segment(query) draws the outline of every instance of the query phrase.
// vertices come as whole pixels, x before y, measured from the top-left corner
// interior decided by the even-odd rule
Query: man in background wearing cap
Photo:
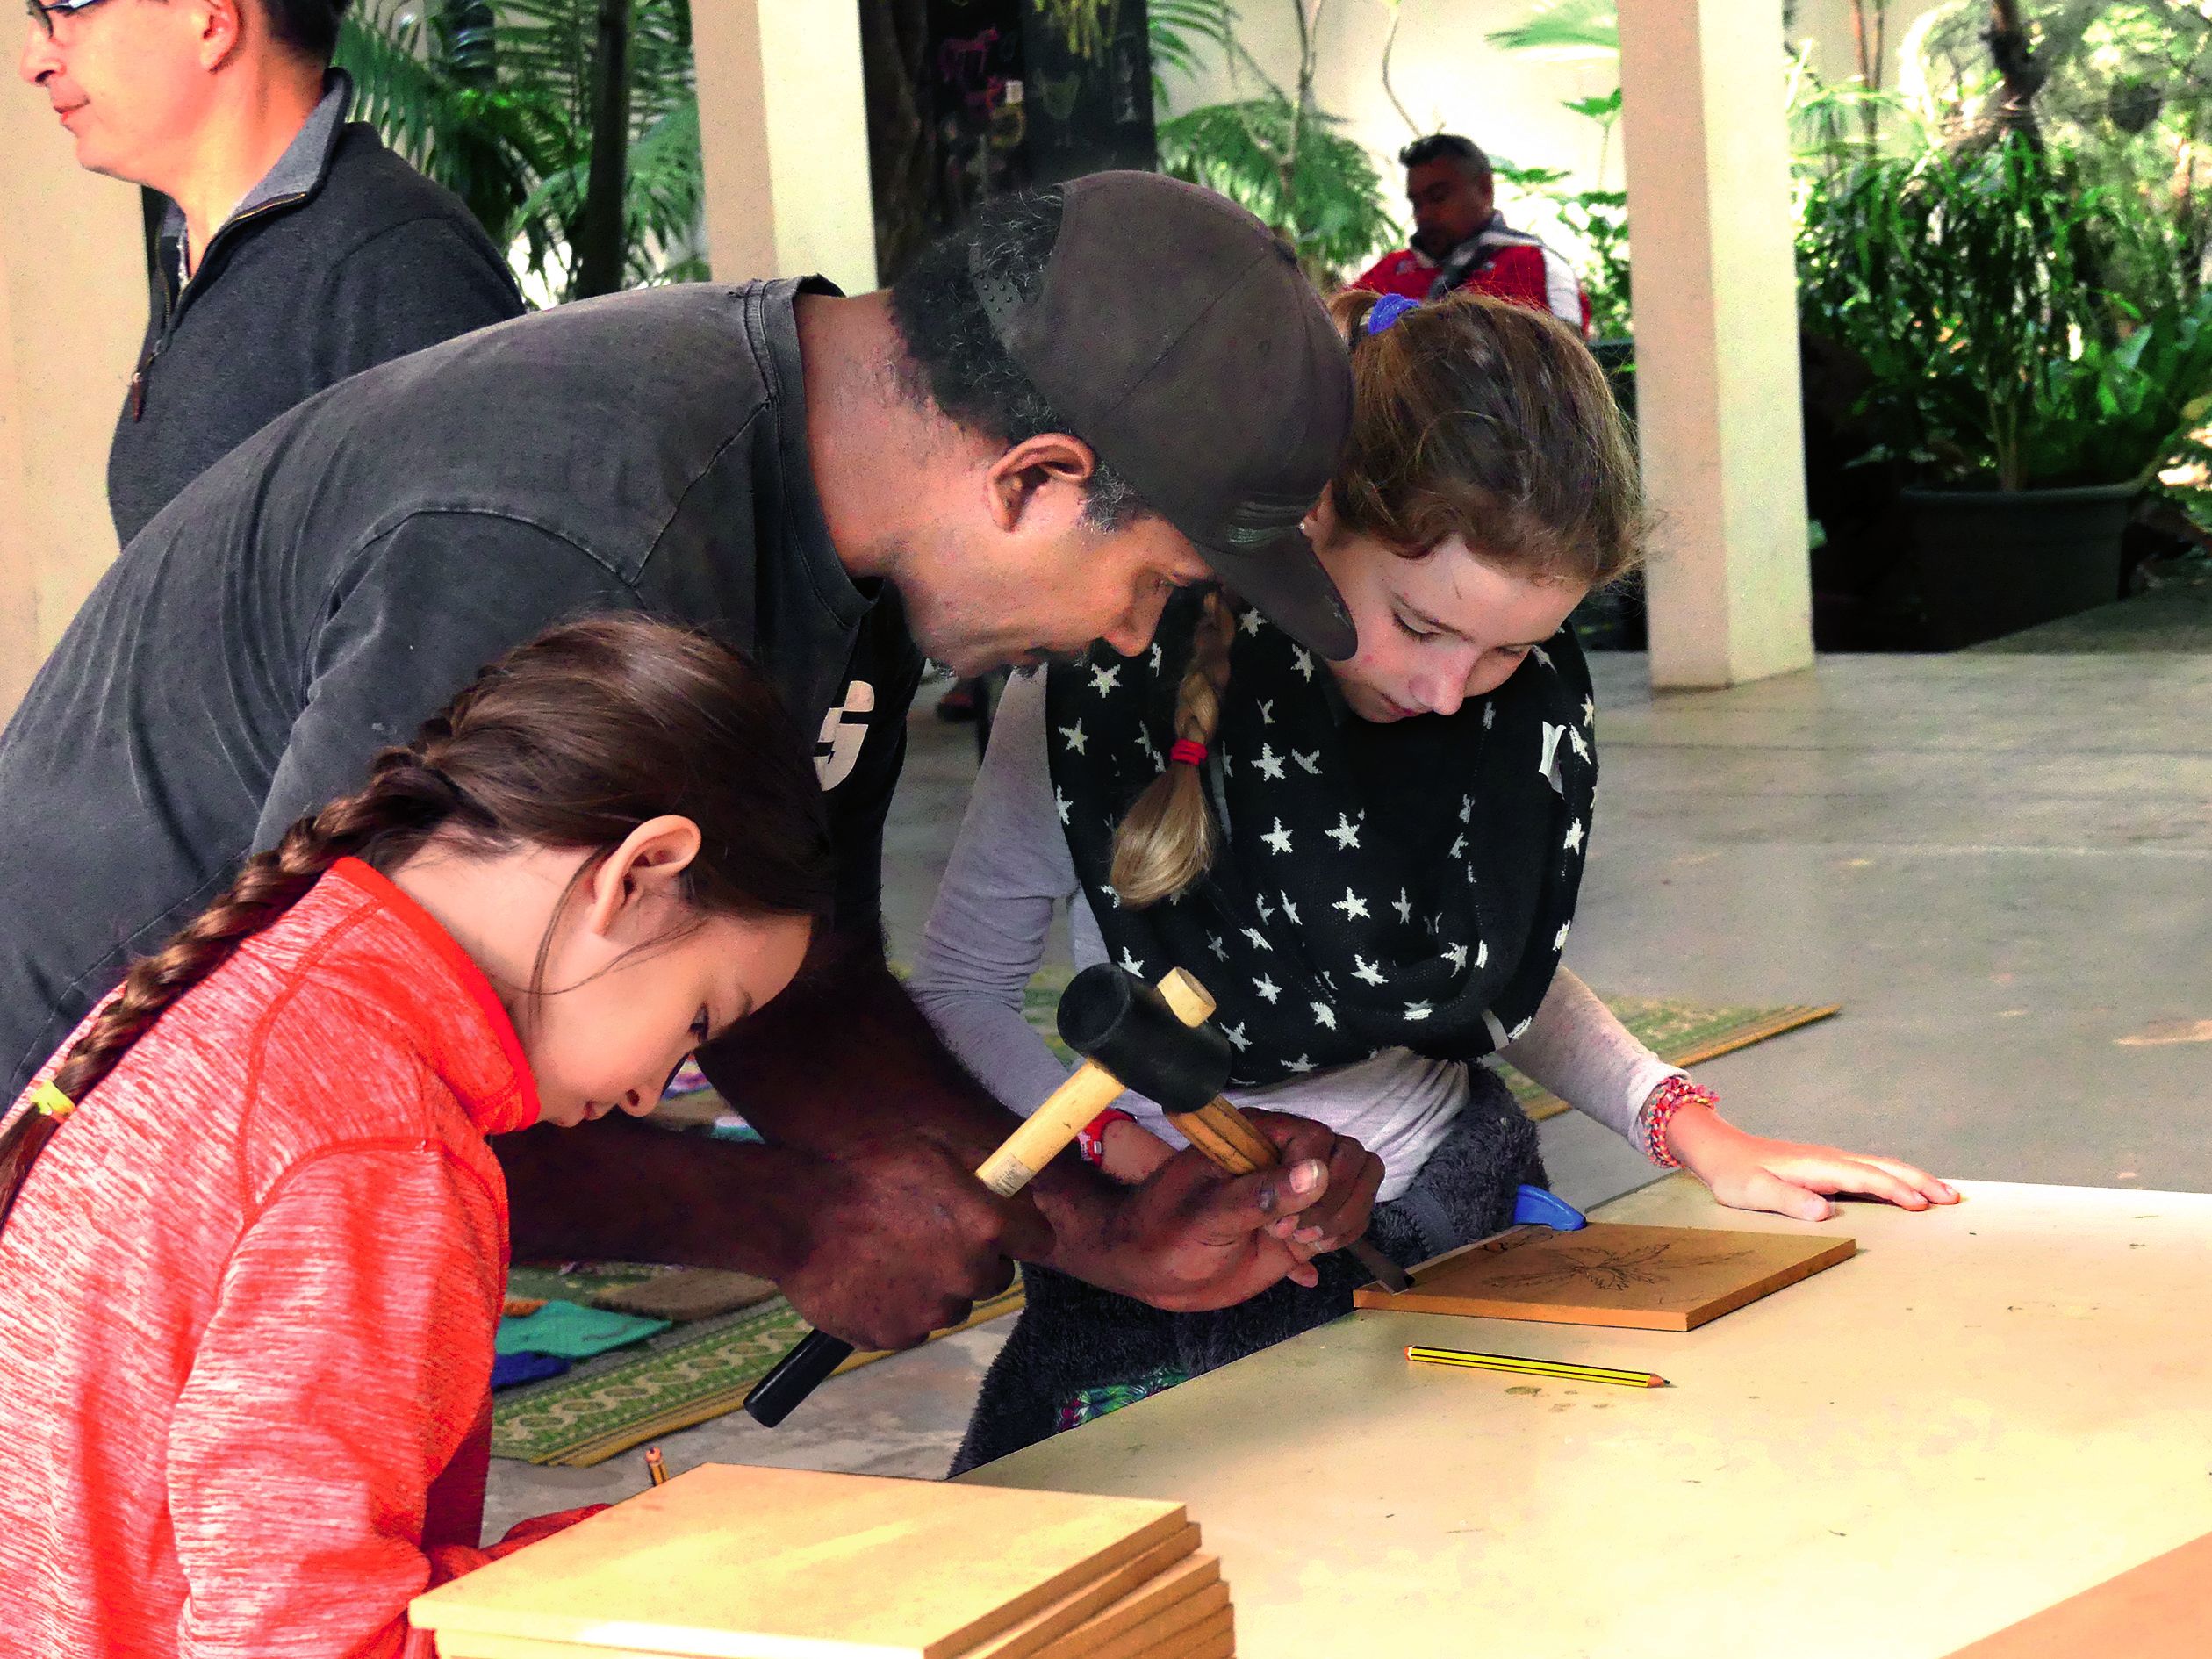
[[[1352,628],[1296,522],[1329,479],[1349,422],[1349,367],[1324,310],[1264,226],[1217,196],[1146,174],[1108,174],[995,205],[886,292],[846,299],[821,280],[655,288],[524,318],[365,372],[271,424],[212,468],[131,545],[71,626],[0,742],[0,1041],[15,1092],[122,972],[302,812],[356,786],[376,749],[405,739],[485,662],[563,617],[640,609],[703,627],[760,659],[811,732],[840,860],[837,966],[775,1002],[705,1060],[769,1146],[675,1138],[614,1114],[583,1131],[503,1136],[518,1259],[638,1259],[733,1267],[774,1277],[811,1322],[863,1347],[902,1347],[954,1320],[1031,1258],[1167,1307],[1217,1307],[1257,1293],[1315,1248],[1362,1227],[1380,1166],[1320,1125],[1278,1119],[1283,1168],[1224,1183],[1196,1153],[1128,1189],[1063,1158],[1018,1202],[995,1198],[970,1174],[1015,1121],[952,1062],[883,965],[879,858],[922,646],[965,672],[1106,640],[1131,654],[1147,643],[1170,587],[1222,577],[1316,650],[1348,655]]]
[[[459,200],[384,148],[372,126],[345,122],[352,83],[328,68],[346,0],[31,0],[32,22],[18,69],[47,97],[88,169],[146,186],[169,198],[154,261],[150,322],[111,443],[107,488],[119,541],[126,542],[189,482],[269,420],[347,375],[521,312],[521,301],[506,262]]]
[[[1486,154],[1469,139],[1440,133],[1415,140],[1399,153],[1416,226],[1410,248],[1387,255],[1351,285],[1419,301],[1438,299],[1463,288],[1551,312],[1587,338],[1591,331],[1591,309],[1580,280],[1563,256],[1533,235],[1511,228],[1495,205],[1493,169]]]

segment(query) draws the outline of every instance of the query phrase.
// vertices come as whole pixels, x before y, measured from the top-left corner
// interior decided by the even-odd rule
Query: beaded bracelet
[[[1684,1107],[1700,1106],[1718,1110],[1718,1096],[1713,1091],[1692,1082],[1687,1076],[1676,1075],[1661,1083],[1654,1091],[1642,1110],[1641,1125],[1645,1155],[1661,1168],[1673,1169],[1682,1167],[1680,1160],[1672,1153],[1667,1132],[1673,1119]]]
[[[1094,1167],[1102,1167],[1104,1153],[1103,1137],[1109,1126],[1116,1121],[1135,1123],[1134,1117],[1127,1111],[1110,1107],[1102,1110],[1078,1133],[1076,1144],[1079,1153],[1085,1162]]]

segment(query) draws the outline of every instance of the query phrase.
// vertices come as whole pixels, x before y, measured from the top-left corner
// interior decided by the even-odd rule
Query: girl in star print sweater
[[[957,1054],[1014,1110],[1033,1110],[1065,1074],[1019,1011],[1056,906],[1067,907],[1077,965],[1110,959],[1150,980],[1180,966],[1211,990],[1235,1055],[1232,1099],[1316,1119],[1364,1143],[1383,1167],[1371,1235],[1403,1263],[1425,1260],[1505,1225],[1518,1185],[1544,1181],[1533,1127],[1485,1060],[1497,1054],[1663,1162],[1680,1161],[1729,1203],[1820,1219],[1833,1192],[1867,1192],[1915,1209],[1954,1196],[1910,1165],[1754,1137],[1721,1119],[1710,1095],[1647,1050],[1562,962],[1590,835],[1597,763],[1591,679],[1566,618],[1581,599],[1639,562],[1645,528],[1634,460],[1604,379],[1578,339],[1551,318],[1471,294],[1426,306],[1354,292],[1335,305],[1352,346],[1355,420],[1343,468],[1306,527],[1358,626],[1359,650],[1346,663],[1322,663],[1229,594],[1188,594],[1172,604],[1147,656],[1121,660],[1109,650],[1009,686],[910,985]],[[1318,1256],[1300,1275],[1235,1310],[1167,1314],[1033,1268],[1022,1322],[990,1372],[956,1469],[987,1460],[1344,1312],[1364,1274],[1309,1228],[1291,1241]],[[1152,1103],[1127,1096],[1086,1136],[1087,1153],[1117,1178],[1140,1180],[1171,1155],[1175,1137]]]
[[[94,1011],[0,1130],[0,1650],[13,1658],[421,1655],[432,1646],[406,1619],[412,1597],[480,1563],[492,1354],[507,1261],[506,1189],[488,1136],[649,1108],[691,1049],[784,988],[831,895],[830,843],[813,767],[772,686],[736,656],[704,639],[637,618],[571,624],[507,655],[410,744],[381,754],[364,788],[300,821]],[[508,1548],[575,1515],[523,1524]]]

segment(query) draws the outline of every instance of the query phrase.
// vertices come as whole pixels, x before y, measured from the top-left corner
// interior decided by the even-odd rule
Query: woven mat
[[[677,1430],[710,1420],[739,1408],[745,1393],[808,1329],[788,1302],[779,1296],[730,1315],[679,1326],[637,1347],[581,1364],[564,1376],[503,1391],[495,1397],[493,1454],[539,1464],[590,1466]],[[1661,999],[1612,997],[1606,1002],[1639,1038],[1671,1064],[1691,1066],[1833,1016],[1840,1008],[1793,1005],[1717,1009]],[[684,1271],[641,1264],[599,1264],[564,1273],[517,1267],[510,1275],[510,1295],[590,1300],[602,1291]],[[1052,1019],[1070,971],[1048,967],[1028,987],[1024,1011],[1058,1052]],[[1542,1120],[1569,1109],[1566,1104],[1508,1067],[1503,1074],[1532,1119]],[[1019,1311],[1023,1300],[1018,1282],[1008,1293],[978,1306],[963,1329]],[[854,1354],[840,1373],[885,1356]]]

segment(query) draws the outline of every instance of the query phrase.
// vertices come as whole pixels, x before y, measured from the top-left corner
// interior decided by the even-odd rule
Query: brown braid
[[[116,995],[71,1046],[53,1082],[67,1101],[81,1103],[167,1010],[305,895],[334,863],[352,855],[388,873],[441,833],[492,851],[522,841],[549,847],[607,848],[650,817],[687,815],[701,829],[702,851],[685,874],[686,899],[708,914],[823,916],[830,907],[833,867],[819,790],[805,748],[770,684],[743,658],[703,636],[637,617],[600,617],[557,628],[496,662],[403,748],[386,749],[372,762],[368,786],[293,824],[275,849],[248,858],[228,889],[156,952],[133,964]],[[32,1106],[0,1129],[0,1225],[40,1151],[64,1119]]]
[[[1181,891],[1209,869],[1217,851],[1218,834],[1207,803],[1199,766],[1171,762],[1163,773],[1136,799],[1117,831],[1111,874],[1115,892],[1126,906],[1141,908]],[[1194,641],[1191,657],[1177,692],[1173,729],[1177,737],[1209,745],[1217,729],[1236,625],[1233,604],[1217,590],[1207,597]]]

